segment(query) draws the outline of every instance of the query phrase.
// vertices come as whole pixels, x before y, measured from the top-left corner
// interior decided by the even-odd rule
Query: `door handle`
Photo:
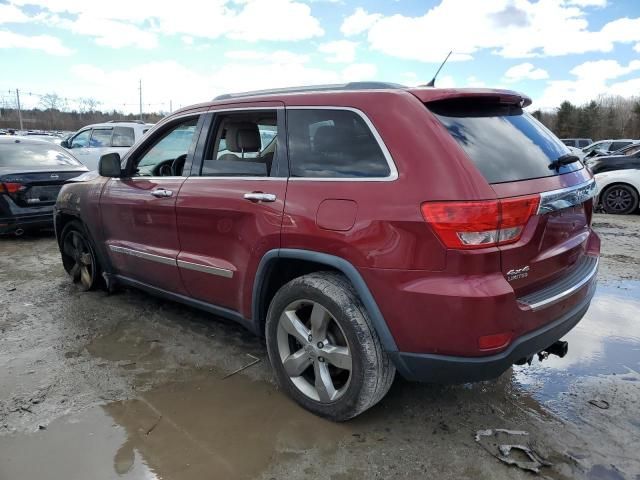
[[[154,197],[161,198],[171,197],[174,193],[170,190],[167,190],[163,188],[158,188],[151,191],[150,194],[154,196]]]
[[[266,202],[275,202],[277,198],[275,194],[267,193],[255,192],[250,193],[245,193],[243,198],[255,202],[259,201]]]

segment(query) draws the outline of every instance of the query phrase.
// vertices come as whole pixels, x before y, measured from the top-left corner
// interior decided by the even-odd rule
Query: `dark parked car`
[[[565,145],[576,148],[580,148],[581,149],[588,146],[593,143],[593,140],[589,138],[563,138],[565,139],[561,139],[561,140]]]
[[[53,207],[62,184],[67,180],[80,175],[87,171],[85,167],[63,149],[48,141],[22,137],[9,136],[0,138],[0,234],[13,233],[19,235],[28,229],[53,228]]]
[[[557,341],[582,319],[594,294],[600,242],[591,225],[595,184],[591,175],[559,139],[522,109],[531,103],[529,98],[507,90],[408,88],[390,84],[368,83],[225,95],[211,102],[180,110],[163,120],[121,159],[114,153],[100,159],[99,176],[65,184],[56,204],[55,225],[64,266],[83,290],[96,287],[103,279],[110,290],[117,285],[134,287],[235,320],[266,339],[268,354],[281,387],[306,409],[334,420],[349,419],[377,403],[390,387],[396,372],[413,381],[464,382],[495,378],[515,363],[528,363],[537,352],[566,353],[566,343]]]
[[[631,169],[640,169],[640,149],[631,154],[624,155],[599,156],[588,159],[585,163],[594,175],[595,174],[616,170]]]

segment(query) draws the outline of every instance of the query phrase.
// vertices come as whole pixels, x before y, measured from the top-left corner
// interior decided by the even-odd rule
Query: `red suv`
[[[562,142],[522,109],[531,101],[518,93],[502,90],[408,88],[377,82],[223,95],[213,101],[180,110],[161,121],[121,159],[116,153],[101,157],[98,173],[90,173],[63,186],[55,211],[56,232],[65,269],[82,288],[90,289],[101,283],[134,287],[235,320],[266,339],[268,353],[280,386],[302,406],[333,421],[351,418],[377,403],[389,389],[396,371],[407,379],[434,382],[464,382],[497,377],[515,363],[525,363],[540,351],[563,354],[567,345],[558,341],[585,315],[595,288],[600,242],[591,225],[595,184],[590,174]]]

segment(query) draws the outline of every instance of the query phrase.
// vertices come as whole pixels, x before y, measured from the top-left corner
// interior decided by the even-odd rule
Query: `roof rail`
[[[104,123],[130,123],[145,124],[145,122],[144,121],[135,119],[136,120],[110,120]]]
[[[223,94],[215,97],[214,100],[222,100],[246,97],[276,94],[299,93],[321,92],[328,91],[351,90],[393,89],[398,89],[407,88],[403,85],[389,82],[366,81],[364,82],[352,82],[341,84],[332,84],[304,86],[271,89],[234,93]]]

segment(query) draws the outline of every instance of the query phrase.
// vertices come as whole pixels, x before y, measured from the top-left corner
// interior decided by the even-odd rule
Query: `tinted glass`
[[[82,167],[82,164],[61,149],[56,147],[52,144],[16,143],[0,143],[0,167],[34,168],[34,169],[66,166],[75,168]]]
[[[201,175],[206,176],[270,176],[277,151],[277,113],[273,111],[260,111],[223,115],[217,116],[211,150],[206,154],[202,168]]]
[[[89,146],[97,148],[100,147],[109,147],[111,144],[112,129],[111,128],[107,129],[93,129]]]
[[[130,127],[116,127],[113,129],[112,146],[115,147],[128,147],[132,146],[135,142],[134,129]]]
[[[627,141],[617,141],[619,142],[613,141],[615,142],[612,142],[609,148],[609,151],[616,151],[624,147],[629,145],[631,142]]]
[[[162,163],[170,167],[173,161],[179,157],[188,153],[196,128],[198,117],[194,117],[169,129],[137,162],[137,170],[136,175],[143,176],[153,176],[161,174],[158,169]]]
[[[432,103],[429,107],[471,159],[490,184],[553,176],[584,168],[579,161],[560,167],[559,172],[550,166],[551,162],[570,152],[566,146],[537,120],[518,107],[514,106],[479,103],[467,100]]]
[[[570,146],[574,146],[575,142],[573,139],[563,139],[562,141],[565,145]]]
[[[287,114],[288,135],[291,176],[298,177],[342,178],[387,177],[390,173],[390,168],[380,146],[365,121],[355,112],[344,110],[309,109],[311,110],[289,110]]]
[[[579,145],[577,145],[581,148],[588,146],[590,143],[590,141],[585,139],[586,140],[579,140]]]
[[[71,139],[71,145],[70,143],[71,148],[81,148],[88,147],[91,134],[91,130],[89,129],[81,132]]]

